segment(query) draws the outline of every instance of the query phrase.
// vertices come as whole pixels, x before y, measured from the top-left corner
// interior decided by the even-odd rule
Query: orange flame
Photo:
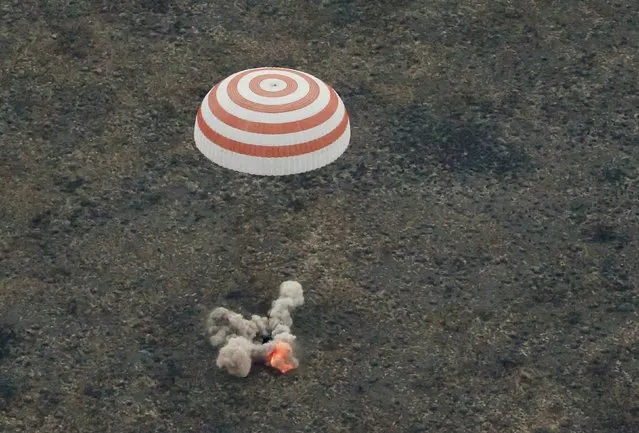
[[[292,347],[288,342],[277,341],[273,349],[266,358],[266,364],[277,369],[282,373],[285,373],[296,368],[298,364],[297,360],[293,356],[293,351]]]

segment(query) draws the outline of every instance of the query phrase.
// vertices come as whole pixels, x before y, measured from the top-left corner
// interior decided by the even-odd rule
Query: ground
[[[639,87],[639,5],[631,0],[353,1],[6,0],[0,8],[0,431],[11,433],[162,432],[402,432],[627,433],[639,431]],[[348,151],[334,164],[306,175],[264,179],[236,173],[209,163],[193,146],[192,129],[198,104],[213,84],[234,72],[256,66],[282,66],[304,70],[335,86],[351,114],[353,137]],[[243,380],[219,370],[203,327],[207,312],[220,305],[246,313],[265,313],[281,282],[290,278],[303,283],[307,303],[295,312],[293,329],[301,346],[301,368],[284,376],[259,365]]]

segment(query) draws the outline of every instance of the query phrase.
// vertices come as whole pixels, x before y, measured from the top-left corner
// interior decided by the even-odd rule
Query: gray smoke
[[[303,291],[301,284],[295,281],[285,281],[280,285],[278,298],[274,301],[266,317],[253,315],[248,319],[239,314],[222,307],[215,308],[209,315],[207,321],[207,329],[212,346],[220,348],[216,362],[218,368],[225,368],[230,374],[241,377],[247,377],[254,362],[264,362],[275,347],[278,341],[283,341],[293,345],[295,337],[291,332],[292,320],[291,311],[304,303]],[[299,364],[291,352],[289,360],[295,367]]]

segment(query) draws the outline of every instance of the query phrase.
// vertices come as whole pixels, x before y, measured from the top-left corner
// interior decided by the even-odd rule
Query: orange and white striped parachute
[[[197,148],[211,161],[226,168],[250,174],[275,176],[301,173],[320,168],[334,161],[343,154],[350,142],[350,121],[344,103],[333,88],[308,73],[290,69],[269,67],[244,70],[231,75],[214,86],[205,97],[198,111],[195,123],[194,137]]]

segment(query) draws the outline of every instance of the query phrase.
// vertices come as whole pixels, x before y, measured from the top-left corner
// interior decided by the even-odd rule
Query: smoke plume
[[[254,362],[266,363],[284,373],[299,366],[299,362],[293,355],[293,344],[296,337],[291,332],[292,321],[291,312],[294,308],[302,305],[304,301],[302,285],[295,281],[285,281],[280,285],[278,298],[274,301],[266,317],[253,315],[248,319],[237,313],[222,307],[215,308],[209,315],[207,321],[207,330],[210,336],[210,343],[219,349],[216,365],[227,370],[230,374],[240,377],[247,377]]]

